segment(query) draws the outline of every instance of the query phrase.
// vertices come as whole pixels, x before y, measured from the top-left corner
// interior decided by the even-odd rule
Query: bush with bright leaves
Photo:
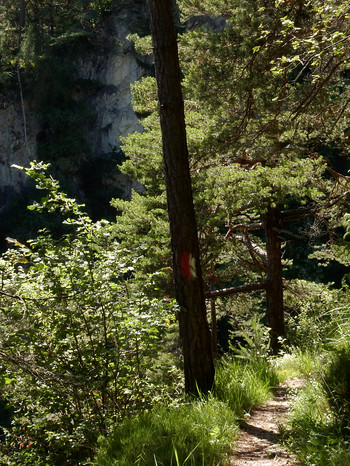
[[[174,314],[174,303],[170,300],[148,298],[133,282],[132,275],[138,259],[136,251],[133,260],[125,260],[125,252],[111,235],[108,222],[92,222],[75,202],[60,192],[58,183],[45,174],[46,165],[33,164],[27,171],[35,180],[39,189],[45,189],[49,193],[36,208],[42,210],[59,211],[65,215],[69,232],[57,241],[44,229],[37,239],[24,244],[12,239],[10,248],[0,259],[1,281],[1,313],[0,346],[1,393],[13,409],[12,429],[6,430],[2,461],[9,465],[36,464],[77,464],[92,456],[97,436],[106,433],[124,417],[151,405],[153,398],[157,398],[161,389],[153,383],[149,366],[161,350],[164,334],[171,324]],[[178,373],[169,363],[169,374],[163,375],[179,379]]]

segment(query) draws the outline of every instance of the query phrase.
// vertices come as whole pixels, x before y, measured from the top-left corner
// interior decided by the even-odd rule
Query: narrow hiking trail
[[[231,462],[231,466],[247,466],[251,465],[264,466],[289,466],[298,464],[289,451],[280,444],[279,425],[283,424],[287,416],[290,405],[290,398],[289,394],[290,390],[301,388],[303,384],[303,380],[297,378],[293,378],[281,383],[278,388],[273,399],[269,400],[252,412],[250,417],[247,419],[242,427],[242,431],[237,441],[235,453]]]

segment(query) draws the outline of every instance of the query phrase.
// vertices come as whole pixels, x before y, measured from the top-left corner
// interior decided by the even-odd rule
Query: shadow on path
[[[294,384],[293,380],[281,384],[275,393],[275,397],[253,411],[250,416],[242,425],[242,431],[237,443],[235,455],[231,462],[231,466],[247,466],[251,465],[262,466],[291,466],[297,464],[289,451],[281,445],[280,441],[279,426],[285,421],[289,408],[289,402],[288,389]]]

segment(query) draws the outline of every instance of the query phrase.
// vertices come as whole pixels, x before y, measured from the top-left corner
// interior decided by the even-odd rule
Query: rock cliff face
[[[27,144],[25,144],[25,136],[23,112],[19,103],[10,102],[5,96],[1,96],[0,99],[0,213],[16,195],[20,193],[26,182],[26,176],[20,171],[10,166],[14,164],[27,166],[29,161],[33,159],[36,151],[36,135],[38,128],[34,117],[27,117],[26,121],[27,139]]]
[[[152,65],[149,59],[139,56],[135,51],[133,45],[127,38],[128,34],[136,32],[141,34],[147,30],[147,14],[144,0],[118,0],[113,15],[106,20],[103,28],[96,38],[96,42],[90,55],[84,57],[77,64],[78,78],[94,80],[99,83],[98,90],[92,94],[74,96],[78,100],[83,100],[94,116],[93,123],[87,123],[83,131],[94,157],[99,157],[103,154],[119,148],[121,143],[120,137],[140,129],[138,120],[132,108],[130,84],[149,72]],[[23,173],[11,167],[12,163],[27,166],[36,157],[36,140],[41,128],[31,108],[26,108],[26,122],[27,144],[25,142],[23,114],[19,103],[11,101],[8,97],[0,96],[0,214],[14,196],[18,195],[25,186],[26,178]],[[108,183],[114,182],[118,194],[125,198],[130,196],[131,188],[138,188],[125,175],[117,174]]]
[[[109,151],[114,147],[120,145],[120,137],[141,128],[131,106],[131,99],[130,84],[144,76],[150,68],[152,63],[149,58],[138,55],[135,51],[132,43],[126,38],[129,34],[135,32],[139,33],[147,29],[147,15],[144,1],[135,1],[130,1],[119,2],[119,6],[115,14],[106,21],[94,54],[80,62],[79,72],[80,78],[96,80],[104,84],[102,88],[88,99],[88,104],[92,109],[96,119],[87,136],[91,148],[95,154]]]
[[[90,107],[95,117],[93,123],[86,128],[86,138],[93,153],[97,157],[119,148],[121,144],[120,138],[132,132],[141,130],[141,127],[132,107],[130,85],[149,73],[152,68],[153,59],[149,57],[144,57],[136,53],[132,42],[127,39],[128,35],[135,32],[141,34],[148,31],[148,18],[145,1],[126,0],[118,2],[114,15],[105,22],[103,31],[96,46],[96,52],[89,57],[83,59],[79,65],[79,77],[98,81],[103,84],[97,92],[87,98],[85,103]],[[131,189],[139,190],[142,186],[136,182],[131,182],[125,174],[114,174],[113,179],[106,180],[109,186],[114,184],[120,196],[125,199],[131,198]]]

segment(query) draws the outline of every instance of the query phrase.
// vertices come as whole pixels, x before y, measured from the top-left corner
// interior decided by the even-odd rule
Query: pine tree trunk
[[[26,17],[26,0],[20,0],[19,20],[18,27],[18,52],[20,52],[21,45],[22,41],[23,30],[25,25]]]
[[[207,320],[198,242],[197,229],[193,203],[184,115],[184,107],[181,86],[181,78],[171,0],[148,0],[154,49],[156,75],[158,87],[159,110],[163,143],[163,154],[172,247],[174,276],[177,298],[180,309],[179,314],[180,336],[182,341],[186,391],[195,395],[198,391],[205,393],[213,387],[214,369],[210,333]]]
[[[268,285],[266,290],[267,310],[267,315],[270,332],[271,345],[272,351],[276,354],[280,348],[280,342],[278,337],[285,337],[285,331],[283,301],[283,279],[282,270],[281,247],[281,241],[278,235],[278,230],[281,229],[282,224],[280,212],[279,208],[268,208],[265,220],[266,246],[267,258],[267,279]]]
[[[20,8],[19,21],[19,25],[20,33],[21,33],[25,25],[26,7],[26,0],[20,0]]]

